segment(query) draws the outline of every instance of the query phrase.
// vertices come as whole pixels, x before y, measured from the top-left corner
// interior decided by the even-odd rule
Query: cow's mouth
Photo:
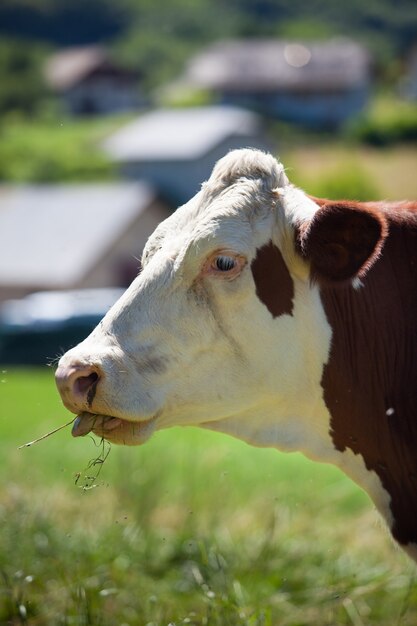
[[[123,445],[140,445],[146,442],[156,430],[159,413],[157,413],[150,418],[139,421],[132,421],[127,419],[106,415],[95,414],[87,412],[82,412],[75,420],[72,429],[72,435],[75,437],[82,437],[92,432],[96,435],[105,439],[112,443]]]
[[[75,437],[84,436],[86,435],[95,429],[105,432],[109,432],[120,426],[124,421],[123,419],[110,416],[105,416],[86,412],[82,412],[75,420],[72,429],[72,435]]]

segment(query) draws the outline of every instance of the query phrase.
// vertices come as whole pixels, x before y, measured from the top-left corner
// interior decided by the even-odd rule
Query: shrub
[[[360,170],[358,166],[347,162],[344,168],[340,167],[323,175],[313,183],[306,187],[311,195],[332,199],[351,199],[361,201],[369,201],[377,199],[379,194],[373,182],[369,179],[369,175]]]
[[[381,147],[397,143],[408,143],[417,141],[417,106],[413,103],[407,102],[385,101],[377,104],[364,116],[362,117],[348,129],[348,134],[358,140],[371,145]]]
[[[0,115],[12,111],[18,111],[27,114],[34,114],[41,102],[47,97],[48,93],[42,74],[42,66],[48,49],[40,43],[15,39],[3,38],[0,42],[0,81],[1,85],[0,96]]]
[[[348,159],[340,161],[331,170],[325,170],[316,177],[296,175],[296,170],[294,170],[294,176],[291,177],[294,183],[310,194],[317,197],[333,199],[349,199],[361,201],[369,201],[378,199],[379,195],[377,185],[369,177],[369,173],[361,169],[358,164]]]
[[[114,178],[115,174],[113,165],[99,149],[98,145],[101,138],[117,123],[113,120],[107,119],[102,120],[74,121],[66,119],[43,122],[31,122],[10,117],[4,118],[0,130],[0,181],[21,182],[61,182],[104,180]]]

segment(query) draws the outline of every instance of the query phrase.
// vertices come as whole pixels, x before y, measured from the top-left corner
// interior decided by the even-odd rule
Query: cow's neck
[[[383,254],[365,278],[361,288],[327,288],[322,290],[321,296],[326,315],[333,331],[331,352],[323,373],[324,400],[331,416],[330,433],[336,449],[349,455],[361,456],[368,470],[374,470],[390,497],[390,508],[392,515],[392,534],[401,543],[417,542],[417,274],[417,228],[405,228],[398,224],[392,224]]]

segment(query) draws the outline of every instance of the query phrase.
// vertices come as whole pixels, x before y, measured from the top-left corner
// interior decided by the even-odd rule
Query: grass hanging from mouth
[[[47,438],[52,435],[69,426],[74,423],[76,417],[75,417],[65,424],[62,425],[46,433],[40,437],[34,440],[18,446],[18,449],[21,449],[29,447]]]
[[[102,469],[104,463],[110,454],[111,448],[111,443],[102,437],[98,443],[94,438],[90,436],[96,448],[99,448],[99,453],[95,458],[91,459],[84,470],[75,473],[75,485],[85,491],[90,490],[98,486],[96,482]],[[18,450],[27,448],[42,441],[74,423],[77,418],[76,416],[68,422],[48,432],[36,439],[18,446]]]
[[[75,476],[75,485],[85,491],[90,490],[98,486],[96,483],[102,469],[104,463],[110,454],[111,448],[111,444],[102,437],[98,443],[93,437],[90,437],[95,446],[99,448],[99,452],[98,456],[90,460],[83,472],[77,472]],[[81,484],[79,484],[81,478]]]

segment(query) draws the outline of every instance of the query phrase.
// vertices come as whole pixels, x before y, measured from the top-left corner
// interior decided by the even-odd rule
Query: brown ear
[[[387,223],[385,217],[377,210],[359,203],[339,202],[329,202],[322,205],[310,222],[300,229],[298,236],[298,242],[301,253],[311,262],[311,277],[322,282],[345,281],[358,277],[362,277],[378,257],[387,235]]]

